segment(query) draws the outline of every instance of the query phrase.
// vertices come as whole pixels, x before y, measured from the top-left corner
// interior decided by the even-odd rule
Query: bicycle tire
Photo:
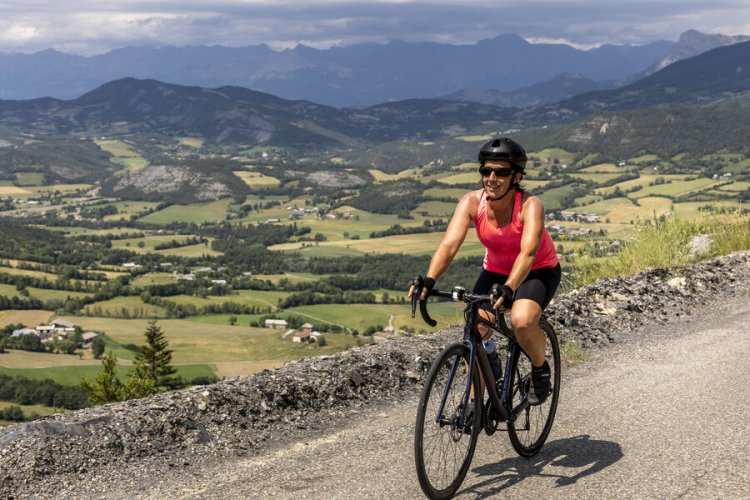
[[[420,486],[428,498],[437,499],[451,498],[458,489],[466,476],[472,460],[481,426],[481,397],[475,398],[470,433],[466,434],[463,427],[458,425],[458,418],[467,388],[467,369],[469,358],[469,348],[462,344],[453,344],[445,348],[430,368],[420,398],[417,414],[415,430],[415,458],[416,470]],[[478,370],[474,369],[472,373],[472,384],[475,395],[481,394]],[[445,403],[442,422],[438,423],[436,419],[443,397],[445,393]],[[456,367],[450,385],[446,385],[455,360]]]
[[[546,321],[542,320],[539,325],[546,337],[545,346],[545,358],[551,367],[551,391],[545,402],[537,406],[527,406],[525,410],[520,413],[515,421],[508,423],[509,438],[513,447],[518,454],[525,457],[530,457],[538,453],[548,437],[555,417],[559,396],[561,375],[560,370],[561,364],[559,342],[553,329]],[[515,408],[526,396],[529,378],[531,374],[531,362],[521,349],[516,349],[512,362],[512,367],[510,377],[511,407]]]

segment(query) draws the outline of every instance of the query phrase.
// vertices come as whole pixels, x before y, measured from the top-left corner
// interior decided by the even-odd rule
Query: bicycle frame
[[[516,349],[521,349],[517,343],[513,331],[503,324],[505,320],[498,319],[497,325],[486,321],[478,314],[479,306],[478,301],[467,305],[469,312],[464,329],[464,335],[462,343],[468,347],[470,352],[470,360],[467,378],[467,387],[464,395],[463,409],[459,418],[459,425],[465,425],[465,411],[469,403],[474,366],[478,367],[499,421],[515,421],[519,414],[529,405],[524,397],[522,401],[516,408],[508,408],[512,398],[510,383],[510,373],[513,357]],[[506,337],[509,341],[504,369],[502,390],[498,391],[496,380],[487,353],[481,345],[481,337],[474,327],[478,324],[482,324]],[[444,393],[436,420],[440,422],[447,394]],[[455,372],[458,359],[455,359],[446,389],[446,391]]]

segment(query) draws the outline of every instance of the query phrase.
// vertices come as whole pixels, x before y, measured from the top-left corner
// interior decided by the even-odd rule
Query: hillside
[[[717,109],[682,106],[682,107],[659,108],[614,112],[596,113],[569,124],[553,127],[529,129],[516,134],[520,141],[532,150],[540,150],[552,147],[583,153],[595,152],[599,158],[615,161],[619,158],[630,158],[645,154],[654,154],[663,159],[668,159],[680,153],[685,153],[694,160],[709,154],[725,151],[740,152],[750,152],[747,141],[750,136],[750,108],[730,109]]]
[[[532,107],[549,104],[568,99],[580,94],[597,90],[609,90],[620,86],[614,81],[595,81],[579,74],[569,73],[562,73],[549,80],[534,84],[530,86],[508,91],[502,91],[489,88],[479,88],[463,89],[444,96],[446,100],[468,101],[504,107]]]
[[[0,101],[0,124],[18,133],[52,137],[71,134],[88,136],[157,133],[175,136],[201,137],[210,143],[261,144],[301,148],[307,146],[324,147],[354,145],[361,141],[379,142],[405,137],[420,137],[431,138],[455,131],[469,130],[476,125],[489,120],[496,124],[510,119],[511,110],[472,103],[447,102],[440,100],[415,100],[377,105],[363,110],[339,109],[304,101],[290,101],[267,94],[237,87],[209,89],[168,84],[156,81],[127,78],[106,84],[74,100],[40,99],[28,101]]]
[[[591,113],[662,106],[685,105],[697,105],[704,106],[719,105],[724,100],[746,95],[750,90],[750,73],[743,70],[750,58],[750,41],[711,50],[695,57],[676,62],[651,75],[629,85],[610,91],[599,91],[582,94],[562,102],[528,111],[525,115],[526,119],[544,122],[580,117]]]

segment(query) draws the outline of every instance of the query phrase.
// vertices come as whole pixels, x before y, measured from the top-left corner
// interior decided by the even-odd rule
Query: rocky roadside
[[[461,338],[457,327],[429,334],[355,348],[339,354],[289,363],[279,370],[263,372],[249,377],[230,379],[214,385],[173,392],[142,399],[71,412],[0,430],[0,494],[3,498],[54,497],[77,481],[84,481],[97,471],[129,467],[142,461],[178,468],[199,462],[210,462],[225,457],[253,455],[285,439],[321,431],[374,402],[393,401],[418,391],[433,357],[446,345]],[[637,336],[640,325],[664,323],[690,314],[721,297],[747,293],[750,288],[750,252],[741,252],[688,266],[666,270],[650,270],[628,277],[602,280],[557,297],[546,312],[562,340],[568,340],[590,350]]]

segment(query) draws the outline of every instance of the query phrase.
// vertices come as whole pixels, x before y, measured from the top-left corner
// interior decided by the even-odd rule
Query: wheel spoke
[[[465,346],[458,344],[448,348],[442,353],[438,363],[431,369],[423,391],[417,418],[415,446],[415,457],[420,484],[427,496],[439,498],[451,496],[459,486],[468,469],[476,443],[477,433],[465,434],[457,426],[467,387],[468,372],[460,367],[468,362],[468,350]],[[443,406],[442,423],[435,423],[441,405]],[[450,372],[455,360],[457,368],[451,379]],[[450,379],[450,387],[445,387]]]
[[[545,357],[551,368],[551,392],[545,402],[537,406],[528,406],[518,417],[516,421],[508,424],[510,438],[516,452],[524,456],[531,456],[537,453],[546,440],[551,428],[556,411],[560,377],[560,361],[559,348],[555,334],[548,324],[540,325],[546,336]],[[519,351],[515,368],[511,373],[512,401],[512,407],[517,407],[521,402],[522,394],[524,398],[529,384],[532,364],[526,355]]]

